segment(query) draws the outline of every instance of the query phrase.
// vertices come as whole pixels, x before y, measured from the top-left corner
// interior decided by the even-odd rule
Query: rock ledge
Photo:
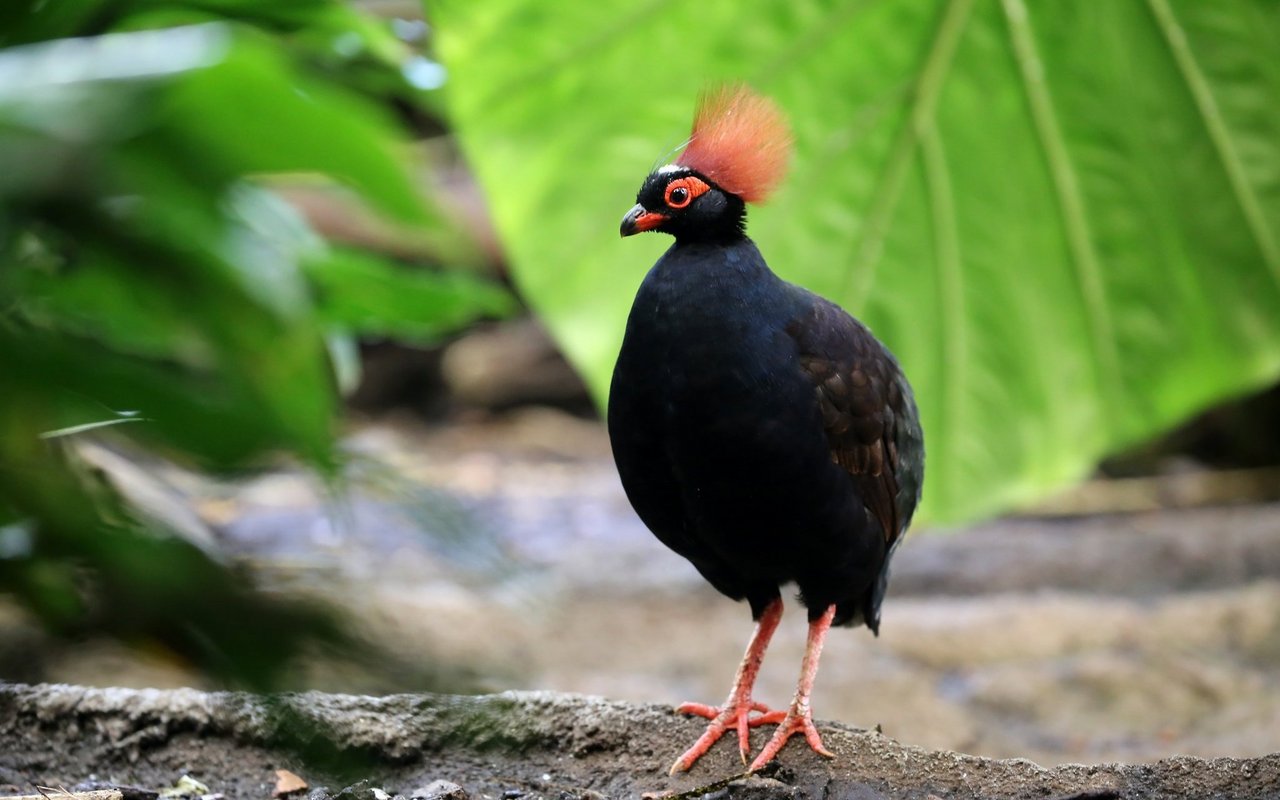
[[[95,788],[105,784],[161,789],[189,774],[229,800],[272,797],[276,769],[288,769],[308,780],[313,800],[340,795],[366,800],[372,787],[407,797],[426,797],[431,786],[454,784],[452,797],[570,799],[671,794],[683,798],[812,798],[816,800],[892,798],[1187,798],[1280,798],[1280,754],[1248,759],[1172,758],[1146,765],[1066,765],[1047,770],[1027,760],[996,760],[907,746],[877,733],[824,722],[824,742],[838,757],[826,761],[794,742],[763,775],[744,780],[734,746],[723,741],[688,774],[668,779],[665,766],[700,732],[700,725],[665,708],[544,692],[517,692],[471,697],[421,694],[368,697],[309,692],[265,697],[236,693],[85,688],[61,685],[0,685],[0,794],[29,794],[33,785]]]

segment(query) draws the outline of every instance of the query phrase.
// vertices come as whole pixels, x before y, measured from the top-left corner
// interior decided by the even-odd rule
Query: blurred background
[[[619,242],[616,227],[646,174],[680,148],[698,92],[713,81],[746,80],[785,107],[797,138],[792,174],[775,201],[751,212],[750,231],[779,273],[836,300],[869,323],[900,357],[920,400],[929,456],[923,517],[898,554],[879,640],[860,630],[832,636],[815,697],[816,716],[882,729],[902,742],[1049,763],[1280,751],[1280,66],[1280,5],[1257,0],[1029,4],[1016,0],[763,3],[752,9],[686,4],[288,0],[10,0],[0,21],[0,680],[372,692],[545,688],[667,704],[719,700],[751,628],[748,610],[719,596],[646,532],[623,498],[598,414],[634,288],[668,242],[658,235]],[[758,691],[772,705],[788,699],[804,639],[800,613],[785,618]]]

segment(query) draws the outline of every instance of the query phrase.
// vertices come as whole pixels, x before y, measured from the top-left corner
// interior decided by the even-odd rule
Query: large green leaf
[[[433,5],[441,55],[450,69],[449,104],[461,139],[483,183],[523,290],[602,398],[633,291],[668,241],[659,235],[618,242],[616,227],[646,172],[684,139],[696,94],[710,81],[742,79],[780,100],[793,122],[798,147],[792,175],[775,201],[751,213],[750,231],[777,272],[838,301],[868,322],[897,351],[917,391],[930,452],[925,501],[934,520],[967,519],[1033,498],[1084,474],[1101,455],[1163,429],[1214,400],[1275,379],[1280,367],[1280,5],[1270,0],[1116,0],[1076,2],[882,0],[878,2],[666,3],[449,0]]]

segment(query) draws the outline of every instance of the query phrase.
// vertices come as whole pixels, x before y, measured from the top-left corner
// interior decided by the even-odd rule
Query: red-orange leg
[[[752,722],[778,722],[779,726],[770,740],[748,768],[751,773],[757,771],[775,757],[791,736],[797,733],[803,733],[810,747],[816,752],[826,757],[834,757],[823,745],[812,719],[810,697],[817,672],[825,637],[831,626],[836,608],[833,604],[820,618],[810,623],[805,653],[803,658],[801,674],[791,706],[785,716],[779,711],[758,718]]]
[[[712,720],[703,734],[671,767],[670,774],[689,769],[728,730],[737,730],[739,749],[744,765],[749,751],[749,729],[765,722],[766,717],[778,712],[770,712],[767,706],[752,700],[752,691],[767,648],[782,616],[783,606],[780,598],[775,598],[765,608],[757,624],[737,671],[733,685],[723,706],[719,708],[698,703],[684,703],[677,708],[677,712],[698,715]],[[762,712],[763,716],[752,718],[752,712]]]

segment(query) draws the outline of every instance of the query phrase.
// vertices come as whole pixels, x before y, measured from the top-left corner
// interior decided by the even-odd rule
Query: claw
[[[748,762],[750,728],[782,719],[786,712],[770,710],[764,703],[747,700],[720,708],[697,703],[685,703],[677,708],[677,712],[703,717],[711,720],[706,729],[696,742],[676,760],[669,771],[670,775],[687,770],[703,755],[728,731],[736,729],[740,756],[744,765]],[[760,716],[752,717],[752,712],[759,712]]]
[[[785,716],[769,741],[748,768],[748,772],[756,772],[773,759],[791,737],[797,733],[802,733],[810,747],[820,755],[833,759],[835,755],[825,748],[808,709],[800,710],[794,707]]]

